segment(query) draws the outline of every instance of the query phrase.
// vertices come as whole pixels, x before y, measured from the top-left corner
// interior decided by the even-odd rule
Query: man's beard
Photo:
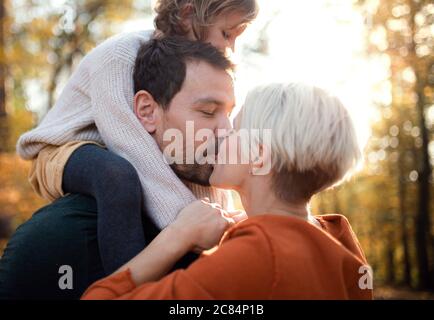
[[[196,162],[192,164],[186,164],[185,158],[183,164],[177,164],[175,163],[171,165],[172,169],[179,178],[204,186],[210,186],[209,180],[212,173],[214,169],[214,164],[207,163],[212,159],[216,159],[216,155],[218,154],[220,145],[221,139],[213,139],[210,143],[211,154],[208,155],[208,147],[202,155],[201,164]],[[203,163],[204,159],[206,162]]]
[[[209,179],[213,171],[214,166],[210,164],[177,164],[175,163],[171,165],[172,169],[179,178],[204,186],[210,186]]]

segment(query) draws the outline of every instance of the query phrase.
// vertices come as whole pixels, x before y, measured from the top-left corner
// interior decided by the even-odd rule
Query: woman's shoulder
[[[268,237],[268,233],[265,227],[266,227],[267,223],[264,223],[264,218],[255,217],[253,218],[249,218],[233,226],[227,231],[225,235],[222,239],[222,243],[223,242],[234,238],[247,236],[262,237]]]
[[[311,225],[306,221],[297,217],[280,215],[270,214],[257,215],[259,216],[250,217],[234,226],[229,230],[229,234],[232,236],[241,234],[247,231],[262,234],[266,236],[269,236],[284,230],[287,231],[293,228],[297,229],[305,227]]]
[[[217,251],[226,253],[233,252],[237,257],[242,253],[244,256],[249,255],[252,259],[260,257],[264,258],[266,256],[270,255],[274,251],[272,241],[270,236],[272,232],[268,226],[260,219],[254,219],[250,218],[231,227],[222,238],[218,247]]]
[[[284,237],[280,236],[285,233],[288,229],[287,227],[283,227],[279,217],[266,214],[266,215],[257,216],[249,218],[231,227],[225,234],[220,243],[220,247],[222,247],[230,242],[234,245],[231,246],[237,248],[236,251],[241,250],[240,248],[249,249],[255,249],[246,251],[254,255],[261,255],[274,253],[282,240],[286,242],[288,237],[285,235]]]
[[[292,252],[291,254],[302,255],[309,251],[309,247],[316,247],[320,246],[344,254],[350,252],[359,257],[364,257],[357,239],[349,223],[347,218],[341,215],[324,215],[315,217],[321,226],[312,223],[298,217],[268,214],[263,215],[250,218],[242,222],[231,228],[223,239],[222,242],[237,238],[247,237],[263,240],[271,250],[277,252],[282,249],[285,253]],[[299,247],[305,247],[306,250],[301,251]]]
[[[316,216],[317,221],[321,224],[323,230],[329,234],[341,244],[344,248],[363,261],[366,262],[366,258],[357,237],[352,228],[350,222],[347,217],[339,214],[327,214],[325,215],[320,215]]]

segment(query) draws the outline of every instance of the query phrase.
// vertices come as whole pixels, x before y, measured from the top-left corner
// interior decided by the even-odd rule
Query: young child
[[[189,189],[163,161],[161,153],[152,137],[144,131],[131,109],[134,95],[133,72],[136,55],[140,45],[155,36],[183,36],[189,39],[210,43],[222,51],[233,49],[237,38],[257,15],[258,8],[255,0],[158,0],[156,8],[155,31],[145,31],[115,36],[97,47],[85,57],[72,76],[55,105],[48,113],[38,127],[22,135],[17,144],[17,152],[24,159],[33,160],[29,179],[36,192],[43,197],[52,201],[68,193],[80,193],[95,197],[98,208],[98,240],[102,262],[106,273],[110,274],[143,249],[145,240],[142,224],[143,201],[146,201],[146,211],[161,230],[174,220],[180,210],[196,199],[194,195],[207,196],[212,200],[224,204],[224,194],[219,190],[193,185]]]

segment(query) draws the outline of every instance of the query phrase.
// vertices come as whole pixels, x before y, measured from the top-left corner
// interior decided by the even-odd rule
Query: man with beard
[[[151,40],[142,45],[138,52],[134,72],[134,112],[142,128],[154,139],[156,148],[148,150],[162,159],[170,142],[163,136],[168,129],[178,129],[185,138],[187,134],[186,122],[193,121],[195,131],[206,129],[216,134],[222,129],[230,128],[229,116],[235,103],[232,74],[233,65],[219,50],[209,44],[185,40],[175,37]],[[58,200],[35,213],[31,219],[19,227],[10,241],[0,262],[0,298],[6,299],[39,298],[79,298],[83,292],[90,284],[106,275],[100,256],[97,234],[97,225],[98,209],[94,199],[82,194],[72,194]],[[212,172],[212,165],[190,162],[185,158],[187,163],[171,164],[175,179],[181,179],[198,199],[218,191],[211,189],[204,194],[202,186],[209,186],[209,177]],[[170,202],[170,194],[159,194],[158,188],[153,188],[152,181],[148,181],[142,220],[143,228],[147,245],[171,220],[162,223],[158,216],[148,213],[155,210],[153,198],[161,197],[160,202]],[[196,258],[195,254],[189,252],[174,268],[184,267]],[[184,148],[195,151],[202,145],[202,141],[185,141]],[[112,196],[114,192],[128,192],[128,183],[123,190],[111,190],[106,196]],[[82,148],[101,148],[95,145],[86,145]],[[147,163],[149,170],[153,170],[153,163]],[[93,172],[82,172],[77,176],[91,174]],[[189,152],[184,152],[182,157],[189,156]],[[104,91],[99,94],[104,99]]]

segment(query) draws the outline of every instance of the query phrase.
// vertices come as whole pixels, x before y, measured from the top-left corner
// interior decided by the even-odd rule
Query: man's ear
[[[160,120],[160,107],[151,94],[144,90],[140,90],[142,91],[137,92],[134,98],[134,112],[136,116],[144,128],[151,134],[155,133],[158,123]]]

